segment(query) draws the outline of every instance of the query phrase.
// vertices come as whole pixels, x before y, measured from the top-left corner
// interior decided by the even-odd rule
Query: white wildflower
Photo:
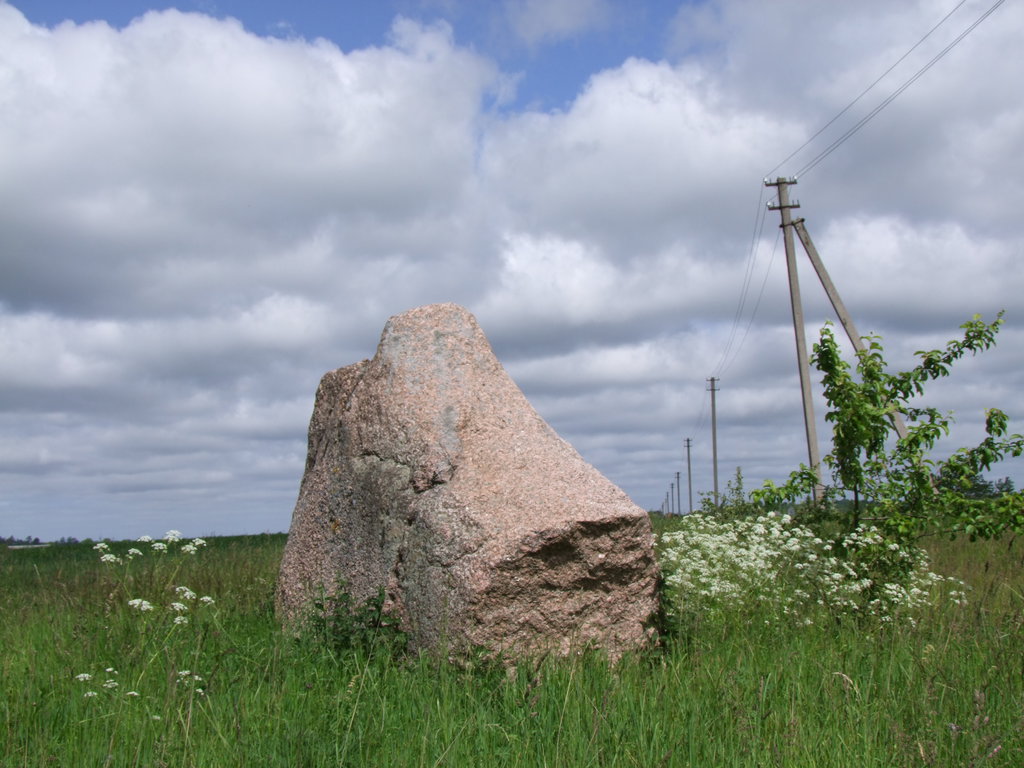
[[[106,553],[101,556],[100,561],[104,563],[114,564],[118,564],[122,562],[121,558],[116,555],[110,553]]]
[[[180,597],[185,600],[195,600],[197,594],[191,590],[186,586],[179,586],[175,588],[176,594]]]
[[[216,602],[212,597],[208,596],[203,596],[199,598],[199,602],[204,605],[208,606],[212,605]]]
[[[75,676],[76,681],[84,682],[88,682],[92,679],[92,675],[88,673],[81,673]]]
[[[141,695],[136,691],[127,691],[125,695],[128,697],[138,697]]]
[[[147,535],[143,535],[138,538],[137,541],[141,543],[149,543],[153,541],[152,537]]]
[[[182,536],[180,532],[176,530],[170,530],[165,533],[163,538],[167,543],[172,543],[180,541]]]
[[[924,606],[932,596],[932,587],[944,581],[928,571],[923,549],[895,546],[876,528],[861,528],[845,536],[842,542],[847,558],[832,556],[832,544],[815,535],[810,529],[795,523],[789,515],[727,521],[697,514],[686,518],[682,530],[661,536],[663,567],[670,611],[705,616],[734,616],[737,609],[769,610],[771,616],[792,616],[802,623],[813,622],[818,607],[835,612],[851,612],[880,617],[885,623],[913,620],[906,612]],[[886,576],[899,573],[900,577],[887,584]],[[957,600],[957,589],[951,589],[950,599]]]
[[[128,601],[128,605],[133,608],[135,608],[141,612],[153,611],[153,605],[144,599],[135,598]]]
[[[204,539],[200,538],[194,538],[191,543],[193,546],[199,548],[204,547],[208,544]]]
[[[136,557],[143,555],[142,551],[136,548],[131,548],[127,550],[126,555],[129,559],[133,559]]]
[[[109,549],[109,547],[107,543],[101,541],[94,545],[93,549],[97,551],[105,551]]]
[[[157,541],[153,542],[151,546],[154,551],[161,552],[167,552],[167,545],[163,542]]]
[[[92,698],[98,696],[98,693],[95,691],[87,691],[82,695],[86,698]]]
[[[188,607],[184,604],[180,602],[174,602],[169,605],[171,610],[180,613],[188,611]]]
[[[175,625],[186,625],[190,622],[187,616],[179,615],[174,618],[173,623]]]
[[[119,683],[115,680],[111,679],[107,679],[103,684],[103,688],[108,689],[113,689],[118,687]]]

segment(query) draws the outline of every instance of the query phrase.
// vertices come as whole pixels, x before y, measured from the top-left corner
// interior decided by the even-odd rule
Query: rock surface
[[[551,650],[562,654],[585,645],[599,646],[614,655],[646,643],[656,603],[657,568],[649,519],[626,495],[586,462],[540,418],[501,366],[473,316],[455,304],[437,304],[413,310],[389,319],[374,358],[327,373],[320,382],[309,430],[308,456],[282,564],[277,597],[278,614],[288,623],[298,619],[322,590],[329,595],[341,579],[357,602],[386,591],[385,609],[400,618],[414,648],[466,649],[474,646],[504,657]]]

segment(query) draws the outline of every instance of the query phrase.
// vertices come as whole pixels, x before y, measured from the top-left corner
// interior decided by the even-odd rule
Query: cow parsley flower
[[[189,622],[189,618],[183,615],[179,615],[174,618],[173,623],[175,625],[187,625]]]
[[[121,558],[114,554],[110,553],[106,553],[101,556],[100,561],[104,563],[113,564],[118,564],[122,562]]]
[[[214,605],[215,601],[212,597],[208,596],[203,596],[199,598],[199,602],[206,606]]]
[[[837,557],[831,545],[787,515],[725,521],[713,516],[690,515],[681,530],[662,535],[662,564],[671,613],[681,618],[698,615],[724,617],[748,610],[753,617],[767,610],[770,618],[790,617],[805,623],[822,609],[834,614],[851,613],[877,618],[883,623],[914,620],[911,614],[931,600],[933,586],[945,580],[928,571],[925,551],[887,540],[877,528],[860,528],[839,540],[845,557]],[[954,589],[953,600],[961,598]]]
[[[191,590],[186,586],[179,586],[175,588],[176,594],[183,599],[191,601],[196,599],[196,593]]]
[[[142,551],[136,548],[131,548],[127,550],[126,555],[128,558],[130,560],[143,555]]]
[[[141,543],[150,543],[153,541],[152,537],[147,535],[143,535],[138,538],[137,541]]]
[[[128,601],[128,605],[133,608],[135,608],[141,612],[153,611],[153,605],[144,599],[136,598]]]
[[[168,530],[163,537],[166,542],[170,543],[174,543],[180,541],[182,536],[180,532],[176,530]]]
[[[75,676],[76,681],[84,682],[88,682],[92,679],[92,675],[88,673],[81,673]]]

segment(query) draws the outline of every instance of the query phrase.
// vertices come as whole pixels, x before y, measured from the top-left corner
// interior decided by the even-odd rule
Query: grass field
[[[296,640],[280,632],[273,615],[273,592],[284,535],[213,538],[195,554],[152,552],[150,543],[111,543],[107,553],[122,557],[122,563],[100,563],[101,552],[86,544],[0,552],[0,686],[0,763],[4,766],[482,766],[1007,766],[1024,766],[1024,541],[933,543],[933,570],[963,578],[971,588],[967,606],[942,601],[923,613],[916,626],[859,628],[851,623],[767,627],[740,618],[665,637],[662,647],[610,664],[595,654],[520,663],[512,672],[484,661],[455,666],[427,657]],[[132,546],[144,553],[129,562],[126,553]]]

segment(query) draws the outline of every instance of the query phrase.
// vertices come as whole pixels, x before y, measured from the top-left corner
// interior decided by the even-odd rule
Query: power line
[[[1000,6],[1006,0],[997,0],[983,14],[964,30],[950,43],[862,119],[800,169],[796,176],[805,175],[893,101],[955,47]],[[739,321],[746,304],[754,262],[755,244],[763,231],[766,209],[761,211],[760,224],[755,226],[754,236],[740,297],[732,328],[721,359],[715,371],[717,376],[727,370],[736,360],[756,316],[766,285],[770,264],[747,325],[739,342],[735,343]],[[814,134],[765,176],[769,176],[808,146],[876,86],[959,10],[968,0],[962,0],[944,16],[886,70]],[[774,261],[775,249],[770,261]],[[775,250],[778,245],[777,237]]]
[[[954,48],[997,9],[1003,4],[1006,0],[996,0],[996,2],[951,42],[863,118],[809,162],[794,175],[798,178],[802,177],[816,166],[864,126],[922,76],[933,66]]]
[[[773,263],[777,254],[779,242],[781,238],[782,231],[780,227],[777,233],[775,242],[760,288],[759,292],[748,322],[732,356],[720,369],[719,375],[726,373],[736,361],[754,322],[762,299],[764,294]]]
[[[765,215],[765,210],[763,206],[764,187],[762,185],[759,195],[752,234],[751,243],[748,253],[741,289],[729,334],[721,356],[714,370],[718,373],[735,340],[743,311],[745,307],[756,260],[757,245],[764,225]]]
[[[764,192],[761,187],[741,289],[728,338],[712,379],[712,402],[715,382],[720,375],[735,362],[755,320],[778,248],[778,235],[752,311],[738,343],[736,339],[747,302],[766,216],[767,208],[762,207]],[[937,54],[866,115],[802,167],[794,176],[802,176],[809,172],[862,128],[944,57],[1006,1],[997,0],[986,11]],[[764,176],[770,176],[811,144],[873,89],[963,6],[968,0],[962,0],[941,19],[883,73],[799,147]],[[704,425],[707,399],[703,398],[694,433],[699,433]]]
[[[765,178],[770,177],[786,163],[808,146],[847,112],[887,76],[915,50],[922,44],[962,6],[968,1],[962,0],[873,82],[801,145],[766,174]]]

